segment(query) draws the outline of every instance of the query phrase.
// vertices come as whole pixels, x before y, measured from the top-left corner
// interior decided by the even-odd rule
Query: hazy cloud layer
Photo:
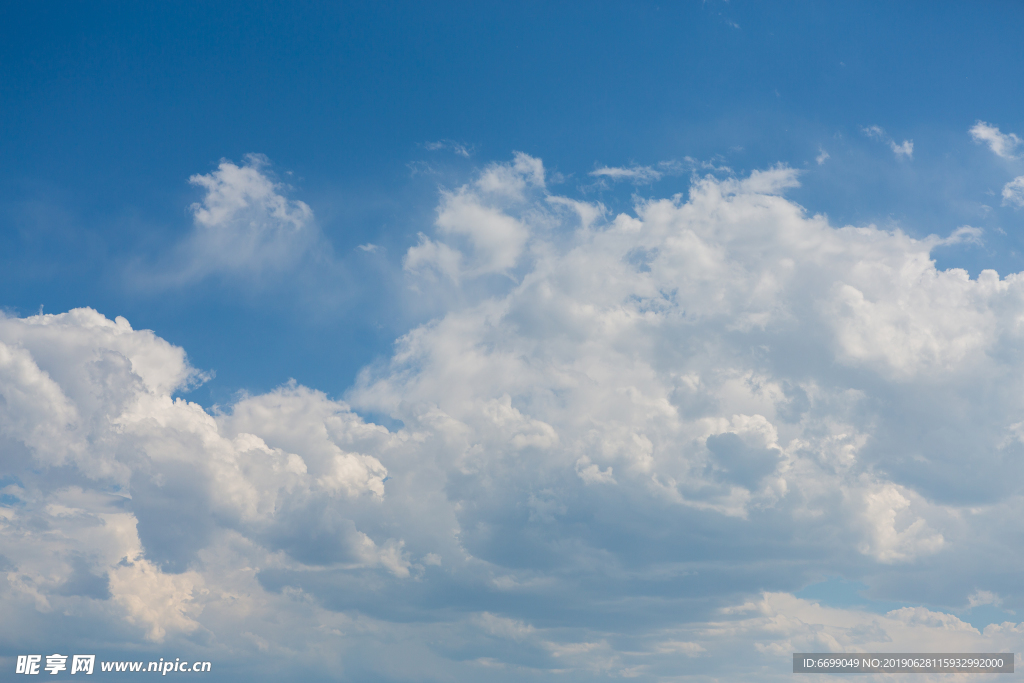
[[[1024,396],[1019,393],[1024,277],[935,269],[933,247],[983,239],[970,225],[920,240],[871,226],[833,226],[783,196],[800,178],[784,165],[738,177],[696,177],[688,196],[640,202],[632,214],[609,215],[604,206],[550,194],[541,160],[519,153],[511,162],[491,164],[465,185],[442,192],[434,225],[404,257],[410,286],[449,305],[445,314],[399,338],[393,357],[364,371],[344,402],[292,383],[210,414],[174,393],[202,379],[178,347],[89,309],[0,321],[0,444],[7,463],[0,514],[0,552],[6,561],[2,639],[16,648],[59,639],[111,650],[154,647],[212,660],[239,678],[273,678],[298,659],[311,677],[415,680],[592,680],[597,676],[783,679],[793,650],[1021,650],[1021,629],[1011,615],[981,632],[954,614],[973,609],[1020,610],[1020,534]],[[221,225],[260,202],[228,188],[261,186],[259,169],[222,168],[202,181],[210,193],[195,219]],[[909,603],[888,613],[831,607],[793,596],[807,585],[834,576],[864,582],[872,598]],[[280,230],[303,229],[310,214],[269,187],[261,215],[278,215]],[[352,410],[392,416],[393,430],[368,423]]]

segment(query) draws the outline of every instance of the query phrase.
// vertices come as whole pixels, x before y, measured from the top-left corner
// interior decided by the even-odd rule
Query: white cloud
[[[320,239],[311,208],[301,201],[285,197],[287,188],[272,178],[266,170],[270,163],[264,155],[248,154],[241,165],[223,159],[211,173],[191,175],[189,182],[205,192],[202,200],[190,206],[194,222],[192,231],[157,268],[137,269],[136,279],[165,286],[185,284],[213,276],[240,278],[250,282],[292,269],[318,245]]]
[[[981,246],[984,242],[982,237],[984,233],[983,229],[966,225],[957,228],[947,238],[940,240],[939,244],[945,245],[970,244]]]
[[[968,131],[975,142],[988,144],[989,148],[999,157],[1012,160],[1019,158],[1014,152],[1023,145],[1024,141],[1014,133],[1002,134],[998,128],[980,120]],[[1011,205],[1019,208],[1024,207],[1024,176],[1019,176],[1005,184],[1002,190],[1003,206]]]
[[[87,308],[62,314],[0,319],[0,350],[16,352],[0,355],[0,392],[5,399],[0,410],[0,436],[9,472],[21,483],[5,492],[20,501],[6,516],[0,534],[0,553],[17,563],[21,576],[9,587],[52,609],[70,609],[82,599],[64,589],[69,567],[80,561],[95,585],[106,585],[114,607],[85,606],[94,619],[122,618],[139,628],[142,639],[156,641],[197,630],[205,604],[232,589],[208,580],[200,556],[217,535],[233,528],[267,549],[301,559],[294,561],[337,563],[353,567],[381,567],[397,576],[409,576],[409,563],[400,540],[385,536],[376,542],[343,516],[329,519],[315,512],[327,503],[382,497],[386,469],[372,456],[359,452],[366,439],[388,438],[384,429],[364,425],[344,407],[308,390],[288,385],[273,393],[239,401],[230,415],[210,416],[198,406],[169,396],[198,376],[181,351],[147,331],[134,331],[122,317],[113,322]],[[271,442],[291,445],[298,453],[269,446],[262,436],[240,430],[270,413],[278,419],[252,425]],[[43,523],[62,532],[34,542],[30,529]],[[61,466],[77,473],[74,487],[55,474]],[[298,410],[300,426],[289,423]],[[329,538],[327,549],[314,545]]]
[[[666,176],[678,176],[688,169],[694,171],[698,169],[709,171],[719,171],[730,172],[727,167],[717,166],[712,162],[701,162],[689,157],[684,157],[682,161],[673,159],[659,162],[654,166],[645,166],[634,164],[628,167],[620,167],[602,166],[589,173],[591,177],[606,178],[614,182],[625,180],[629,181],[636,185],[644,185],[653,183]],[[604,184],[600,179],[597,184]]]
[[[891,652],[894,647],[914,652],[1012,651],[1024,631],[1021,626],[1013,624],[991,625],[982,632],[953,615],[921,608],[902,608],[880,614],[854,609],[837,609],[778,593],[765,593],[760,599],[722,611],[723,615],[742,615],[741,618],[712,622],[694,631],[705,636],[719,632],[736,642],[752,640],[755,647],[764,654],[790,655],[794,652]]]
[[[889,144],[894,153],[898,157],[904,156],[909,159],[913,156],[913,141],[904,140],[901,144],[898,144],[894,141],[890,139]]]
[[[883,129],[876,125],[866,127],[862,127],[862,132],[870,138],[882,140],[886,139],[885,133]]]
[[[968,131],[975,142],[988,144],[989,148],[998,156],[1007,159],[1014,159],[1018,157],[1013,152],[1024,144],[1023,140],[1014,133],[1002,134],[998,128],[980,120]]]
[[[463,257],[462,253],[445,244],[441,244],[430,239],[424,233],[419,233],[419,244],[408,249],[403,265],[406,270],[413,272],[434,271],[446,277],[456,284],[461,280],[461,265]]]
[[[576,472],[580,479],[589,484],[602,483],[616,483],[613,474],[612,468],[610,467],[603,471],[595,464],[591,463],[590,459],[586,456],[582,456],[577,461],[575,465]]]
[[[253,678],[271,679],[300,659],[311,675],[479,680],[490,672],[548,680],[601,674],[664,680],[706,665],[709,676],[741,680],[784,669],[793,650],[1019,650],[1024,627],[1009,622],[980,631],[947,611],[963,605],[1016,609],[1021,601],[1014,578],[1024,555],[1004,538],[1020,533],[1023,395],[1018,391],[1024,276],[935,269],[933,248],[980,241],[981,230],[969,226],[919,239],[873,226],[834,226],[783,196],[800,181],[798,172],[782,165],[742,177],[695,178],[687,196],[640,201],[630,215],[549,193],[541,160],[521,154],[440,195],[435,229],[405,254],[409,281],[449,304],[445,313],[399,338],[391,359],[366,369],[343,402],[293,382],[210,413],[172,394],[202,379],[178,347],[91,310],[0,320],[0,447],[6,459],[0,510],[1,640],[40,644],[82,616],[89,634],[64,632],[69,646],[99,637],[109,650],[159,647],[215,660]],[[826,575],[865,582],[875,598],[909,605],[883,614],[816,604],[791,594]],[[394,419],[393,430],[366,422],[352,408]]]
[[[819,153],[816,158],[816,162],[819,166],[824,164],[826,160],[830,158],[829,153],[823,149],[824,148],[819,147]]]
[[[151,562],[137,556],[108,570],[110,589],[115,601],[125,609],[125,618],[129,623],[145,628],[145,640],[163,642],[169,630],[187,633],[195,631],[199,625],[189,613],[194,613],[193,597],[199,588],[196,584],[202,581],[195,571],[176,575],[162,572]]]
[[[436,272],[456,284],[463,279],[493,274],[508,275],[517,265],[530,237],[530,232],[521,216],[515,215],[519,209],[531,210],[530,199],[545,188],[545,171],[540,160],[517,152],[512,163],[488,165],[475,182],[450,191],[442,191],[442,199],[435,224],[439,233],[453,241],[451,245],[437,242],[420,233],[420,244],[409,249],[404,260],[404,269],[415,273]]]
[[[912,140],[905,140],[901,143],[898,143],[885,133],[884,129],[876,125],[866,127],[862,127],[861,130],[867,137],[887,143],[897,158],[905,157],[912,160],[914,144]]]
[[[1024,208],[1024,176],[1019,176],[1006,184],[1002,191],[1003,205],[1012,205],[1018,208]]]
[[[506,272],[514,267],[527,241],[529,234],[522,222],[497,208],[480,200],[479,196],[466,192],[446,194],[436,221],[440,234],[466,237],[477,261],[472,268],[473,274],[496,273]]]
[[[1002,599],[991,591],[977,590],[968,597],[968,605],[971,608],[981,605],[992,605],[998,607],[1002,605]]]
[[[615,180],[629,180],[637,184],[648,184],[658,180],[662,177],[662,173],[655,169],[649,166],[639,166],[635,165],[627,168],[621,167],[613,167],[603,166],[589,173],[591,176],[600,177],[605,177]]]
[[[445,139],[437,141],[424,143],[423,147],[430,151],[436,151],[446,149],[450,150],[455,154],[463,157],[468,158],[472,155],[474,151],[473,147],[464,143],[457,142],[452,140]]]
[[[867,532],[858,549],[884,563],[900,562],[922,555],[932,554],[941,549],[945,542],[941,534],[929,529],[924,519],[920,517],[908,523],[898,524],[898,518],[901,512],[911,507],[910,492],[893,484],[881,485],[873,482],[856,493],[862,507],[861,514],[867,528]]]

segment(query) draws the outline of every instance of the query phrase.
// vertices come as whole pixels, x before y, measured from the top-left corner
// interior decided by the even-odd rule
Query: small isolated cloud
[[[900,144],[898,144],[894,141],[890,140],[889,143],[891,149],[897,157],[905,157],[909,159],[912,158],[913,152],[913,141],[905,140]]]
[[[636,165],[629,167],[613,167],[605,166],[592,171],[589,175],[602,178],[608,178],[614,181],[624,180],[628,180],[636,184],[648,184],[661,179],[662,173],[650,166],[641,166]]]
[[[887,135],[883,128],[875,125],[867,127],[862,127],[862,131],[867,137],[881,141],[887,144],[898,159],[904,157],[908,159],[912,159],[914,146],[912,140],[905,140],[901,143],[897,143],[894,139]]]
[[[819,153],[815,159],[818,165],[823,165],[827,159],[831,158],[830,157],[829,153],[823,149],[824,148],[819,147]]]
[[[423,143],[423,147],[429,151],[449,150],[455,154],[463,157],[468,158],[473,154],[474,150],[472,146],[452,140],[444,139],[439,141]]]
[[[958,228],[951,233],[949,237],[938,240],[937,245],[951,246],[958,244],[972,244],[977,246],[981,246],[985,243],[982,238],[984,230],[973,226],[965,225]]]
[[[250,281],[294,268],[320,240],[312,209],[306,203],[286,197],[288,187],[274,179],[269,171],[270,161],[262,154],[248,154],[240,165],[224,159],[213,172],[190,176],[189,183],[205,192],[203,198],[189,207],[193,220],[193,229],[152,272],[138,272],[134,274],[140,281],[163,286],[186,284],[216,275],[238,278]]]
[[[995,126],[979,120],[969,131],[973,140],[978,143],[986,143],[997,156],[1007,159],[1014,159],[1018,158],[1013,152],[1023,145],[1024,141],[1014,133],[1004,134]]]
[[[968,607],[972,608],[983,605],[991,605],[995,607],[1000,607],[1003,602],[1002,598],[990,591],[982,590],[976,590],[969,598]]]
[[[862,132],[867,136],[871,138],[878,139],[885,139],[885,132],[880,126],[874,125],[875,126],[863,127]]]
[[[1006,184],[1002,191],[1003,205],[1012,205],[1018,208],[1024,208],[1024,176],[1019,176]]]

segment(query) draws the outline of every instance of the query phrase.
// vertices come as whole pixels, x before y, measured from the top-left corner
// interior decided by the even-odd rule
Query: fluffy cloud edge
[[[1020,277],[935,270],[931,248],[981,239],[976,227],[916,240],[898,231],[832,226],[782,196],[798,183],[798,172],[783,165],[738,178],[696,178],[688,198],[641,201],[634,217],[548,193],[542,161],[522,153],[441,196],[435,233],[421,240],[456,253],[449,281],[468,288],[497,275],[501,286],[404,335],[390,363],[364,375],[345,402],[292,383],[213,414],[170,394],[198,377],[180,348],[89,309],[0,321],[0,383],[7,399],[0,427],[17,457],[45,468],[74,467],[77,483],[11,482],[4,491],[25,505],[4,507],[5,555],[28,559],[9,572],[4,601],[27,614],[51,614],[75,604],[99,624],[133,624],[138,640],[185,643],[222,634],[246,614],[262,615],[246,632],[254,647],[295,655],[274,645],[273,613],[314,615],[324,628],[354,632],[377,653],[394,652],[375,635],[386,629],[419,648],[430,629],[474,642],[475,659],[430,653],[430,667],[470,676],[455,662],[508,672],[570,670],[580,675],[670,676],[680,661],[711,662],[728,642],[743,643],[750,668],[792,646],[875,647],[863,630],[908,642],[942,637],[959,649],[985,638],[1019,642],[1019,626],[1008,622],[979,631],[945,612],[913,607],[880,615],[820,607],[781,591],[757,592],[749,583],[717,588],[715,614],[642,630],[643,643],[613,629],[553,624],[509,608],[502,595],[575,597],[558,576],[585,562],[622,601],[641,606],[628,581],[664,573],[678,590],[701,571],[667,552],[626,571],[621,548],[600,536],[579,536],[566,520],[593,514],[612,538],[634,523],[632,506],[674,525],[728,529],[739,548],[762,516],[776,524],[758,533],[825,530],[848,550],[838,558],[865,573],[934,568],[952,549],[971,546],[971,528],[1000,517],[996,505],[1015,506],[1019,493],[972,507],[940,501],[882,467],[890,461],[871,451],[873,438],[892,426],[872,399],[908,411],[906,395],[930,386],[933,396],[976,383],[1002,397],[1000,346],[1015,341]],[[417,604],[416,588],[447,583],[490,596],[429,627],[407,627],[386,610]],[[984,471],[1018,442],[1008,421],[1018,403],[1008,402],[975,430],[992,437],[976,463]],[[825,357],[808,377],[756,359],[803,336]],[[80,564],[108,584],[109,599],[61,594],[92,581],[73,579]],[[50,561],[26,524],[32,516],[61,530]],[[392,414],[406,425],[394,432],[362,420],[349,406]],[[395,592],[381,613],[343,598],[359,591]],[[194,551],[166,544],[181,525],[201,539]],[[984,583],[963,599],[991,605],[1004,590]],[[525,559],[510,561],[493,539],[524,544]],[[434,256],[414,261],[411,247],[406,264],[411,277],[425,276]],[[930,453],[932,469],[958,470],[955,454]],[[651,529],[631,530],[649,553]],[[871,377],[852,387],[850,371]],[[612,518],[598,514],[618,499]]]

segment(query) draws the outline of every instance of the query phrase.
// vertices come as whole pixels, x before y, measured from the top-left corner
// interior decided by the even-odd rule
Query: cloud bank
[[[629,215],[549,192],[541,160],[519,153],[511,162],[487,165],[469,184],[442,192],[434,225],[404,257],[409,285],[448,304],[445,313],[399,338],[392,358],[366,369],[343,401],[293,383],[209,413],[178,394],[203,378],[179,347],[90,309],[0,320],[0,442],[5,458],[0,529],[4,641],[20,651],[36,643],[86,643],[98,650],[171,650],[218,663],[226,678],[271,680],[298,665],[308,678],[358,680],[592,680],[596,677],[788,679],[790,652],[826,650],[1020,651],[1022,628],[1010,615],[979,630],[957,615],[978,607],[1019,611],[1020,534],[1024,396],[1019,392],[1023,276],[936,269],[929,252],[939,245],[982,239],[976,227],[921,239],[868,226],[834,226],[784,197],[799,173],[782,165],[739,177],[697,177],[686,196],[640,201]],[[806,586],[836,576],[867,584],[871,599],[907,604],[887,611],[825,605],[793,595]],[[194,213],[218,225],[259,202],[234,193],[236,168],[202,178],[211,195]],[[303,208],[270,199],[281,226],[306,226]],[[359,416],[389,414],[391,430]]]

